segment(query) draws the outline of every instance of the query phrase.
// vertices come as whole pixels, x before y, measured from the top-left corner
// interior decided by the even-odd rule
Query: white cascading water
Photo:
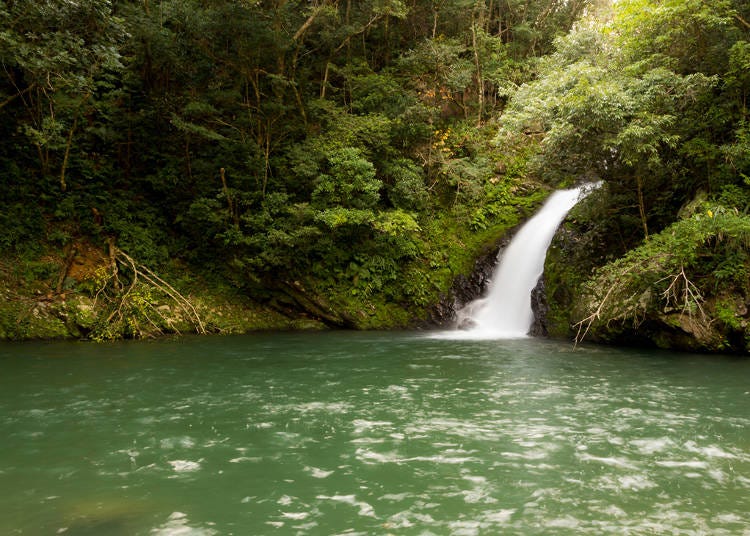
[[[531,303],[531,293],[543,273],[546,254],[557,228],[573,206],[590,191],[592,185],[554,192],[539,211],[519,230],[503,253],[494,273],[486,296],[470,303],[458,312],[458,326],[470,326],[465,330],[452,333],[468,338],[486,339],[519,338],[527,336],[534,319]]]

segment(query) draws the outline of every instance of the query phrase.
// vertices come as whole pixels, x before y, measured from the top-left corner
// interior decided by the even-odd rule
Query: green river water
[[[116,343],[37,343],[0,345],[0,535],[277,535],[392,534],[397,535],[588,534],[750,534],[750,360],[597,347],[573,349],[568,343],[529,339],[497,341],[443,340],[416,333],[276,334]]]

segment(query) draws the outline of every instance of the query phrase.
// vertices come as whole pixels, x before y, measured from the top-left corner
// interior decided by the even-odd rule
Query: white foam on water
[[[719,469],[708,469],[708,475],[720,484],[725,484],[727,477],[725,473]]]
[[[460,521],[450,522],[448,526],[451,530],[451,534],[458,536],[475,536],[480,534],[481,524],[479,521]]]
[[[656,488],[657,484],[645,476],[638,474],[636,475],[631,475],[619,476],[617,480],[619,484],[619,488],[629,490],[639,491]]]
[[[382,392],[389,395],[393,395],[405,400],[410,400],[413,398],[409,392],[409,388],[405,386],[401,385],[397,385],[393,384],[395,385],[390,385],[386,388],[382,390]]]
[[[567,516],[549,520],[545,522],[545,525],[550,528],[561,529],[567,529],[574,530],[578,529],[581,525],[581,521],[571,516]]]
[[[698,460],[688,460],[684,461],[672,460],[658,460],[654,463],[662,467],[673,468],[682,468],[701,469],[705,469],[709,466],[706,462]]]
[[[567,393],[567,389],[561,386],[557,385],[549,385],[537,390],[528,393],[528,398],[538,399],[542,399],[552,397],[558,397]]]
[[[516,511],[516,509],[504,509],[494,512],[486,513],[484,517],[487,521],[496,524],[505,524],[509,522],[512,516]]]
[[[726,451],[720,447],[715,445],[710,445],[702,448],[692,441],[688,441],[685,445],[686,450],[690,452],[700,454],[708,458],[737,459],[736,455]]]
[[[648,438],[632,440],[629,443],[637,448],[640,454],[647,455],[651,455],[657,453],[661,453],[668,449],[671,449],[675,447],[674,441],[666,437],[661,438]]]
[[[476,458],[470,457],[452,456],[448,456],[441,454],[437,455],[429,456],[418,456],[404,459],[403,461],[409,462],[413,461],[437,463],[442,464],[462,464],[474,461],[476,461]]]
[[[324,479],[328,477],[334,473],[334,470],[325,470],[315,467],[307,466],[303,469],[310,474],[313,478]]]
[[[343,503],[359,508],[359,515],[366,517],[376,517],[374,509],[371,505],[366,502],[357,500],[355,495],[335,495],[331,496],[319,495],[315,497],[320,500],[326,500]]]
[[[277,501],[278,504],[285,506],[292,504],[295,499],[293,497],[286,495],[281,496]]]
[[[304,414],[321,412],[329,414],[344,414],[349,412],[352,408],[351,404],[343,402],[326,402],[314,401],[300,404],[284,406],[282,409],[296,411]]]
[[[400,502],[412,496],[412,494],[406,492],[395,494],[392,493],[383,495],[380,500],[385,500],[393,502]]]
[[[180,448],[193,448],[195,445],[195,440],[188,436],[182,436],[178,437],[174,437],[162,439],[160,442],[160,446],[162,449],[169,450]]]
[[[310,531],[318,526],[318,523],[315,521],[310,521],[310,522],[298,525],[294,525],[293,527],[297,532],[299,534],[311,533]]]
[[[443,464],[461,464],[476,461],[476,458],[469,456],[452,456],[448,453],[438,454],[427,456],[403,457],[394,452],[378,453],[368,449],[358,448],[355,453],[358,460],[364,463],[373,464],[378,464],[393,463],[398,464],[412,462],[425,462]]]
[[[602,457],[594,456],[584,452],[585,453],[576,453],[581,461],[589,461],[624,469],[637,470],[637,468],[631,461],[621,457]]]
[[[719,514],[713,517],[713,521],[723,523],[744,523],[747,521],[735,513],[726,513],[724,514]]]
[[[419,512],[414,512],[410,510],[406,510],[395,514],[388,518],[385,528],[407,528],[417,526],[423,530],[419,534],[432,534],[424,528],[436,524],[435,519],[430,514],[426,514]]]
[[[181,512],[173,512],[165,523],[159,527],[152,529],[151,534],[158,536],[210,536],[218,533],[214,529],[190,526],[188,523],[188,518],[186,514]]]
[[[292,520],[303,520],[310,516],[309,512],[282,512],[282,517]]]
[[[468,504],[493,504],[499,502],[491,494],[492,490],[485,487],[478,487],[471,490],[462,490],[460,494],[464,497],[464,501]]]
[[[612,517],[621,518],[625,518],[629,515],[622,509],[613,504],[609,504],[603,508],[595,509],[601,513]]]
[[[233,458],[229,460],[229,463],[254,462],[259,462],[263,461],[263,458],[259,457],[254,457],[242,456],[240,457]]]
[[[179,473],[186,472],[192,472],[200,470],[201,466],[199,462],[195,461],[183,460],[173,460],[168,462],[174,471]]]
[[[357,445],[373,445],[385,443],[387,440],[383,437],[372,438],[374,437],[360,437],[351,440],[350,443]]]
[[[518,459],[530,461],[537,460],[543,460],[549,458],[549,451],[541,449],[533,450],[529,449],[522,452],[515,452],[505,451],[501,453],[501,457],[508,459]]]
[[[354,427],[354,434],[360,434],[366,431],[370,431],[374,428],[393,427],[393,423],[389,421],[371,421],[363,419],[355,419],[352,423]]]

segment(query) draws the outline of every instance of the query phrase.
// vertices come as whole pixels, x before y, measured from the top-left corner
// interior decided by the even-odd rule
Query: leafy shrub
[[[371,208],[379,202],[379,192],[382,185],[381,181],[377,179],[374,165],[363,157],[359,149],[349,147],[334,152],[328,156],[329,172],[318,177],[316,187],[312,194],[312,203],[321,208],[325,207],[338,206],[349,208],[362,209]]]
[[[394,207],[409,210],[419,210],[425,208],[429,198],[424,183],[424,174],[422,169],[409,159],[401,158],[394,160],[388,161],[383,165],[382,174],[389,185],[388,196]]]
[[[697,317],[706,329],[710,324],[712,311],[705,307],[711,294],[744,293],[750,291],[748,280],[749,257],[747,251],[750,246],[750,218],[720,206],[704,205],[702,211],[675,223],[629,252],[623,257],[602,267],[583,287],[578,309],[581,328],[604,328],[613,322],[632,321],[636,326],[649,315],[667,312],[678,312]]]

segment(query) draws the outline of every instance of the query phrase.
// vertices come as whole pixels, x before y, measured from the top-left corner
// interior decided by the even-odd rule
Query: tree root
[[[203,320],[192,302],[162,278],[147,267],[139,263],[129,255],[110,243],[110,257],[111,263],[106,272],[99,277],[99,287],[94,297],[94,305],[101,299],[116,303],[106,320],[107,324],[126,321],[127,309],[135,303],[139,305],[138,312],[154,329],[159,335],[164,333],[159,324],[154,319],[153,314],[157,315],[168,326],[179,334],[180,332],[172,325],[172,321],[167,318],[151,303],[149,298],[138,297],[137,290],[141,285],[145,285],[147,289],[153,289],[170,298],[183,312],[198,334],[207,334]],[[137,330],[140,336],[144,335],[143,331],[136,325],[131,325],[132,330]],[[120,275],[126,275],[129,282],[126,289]]]

